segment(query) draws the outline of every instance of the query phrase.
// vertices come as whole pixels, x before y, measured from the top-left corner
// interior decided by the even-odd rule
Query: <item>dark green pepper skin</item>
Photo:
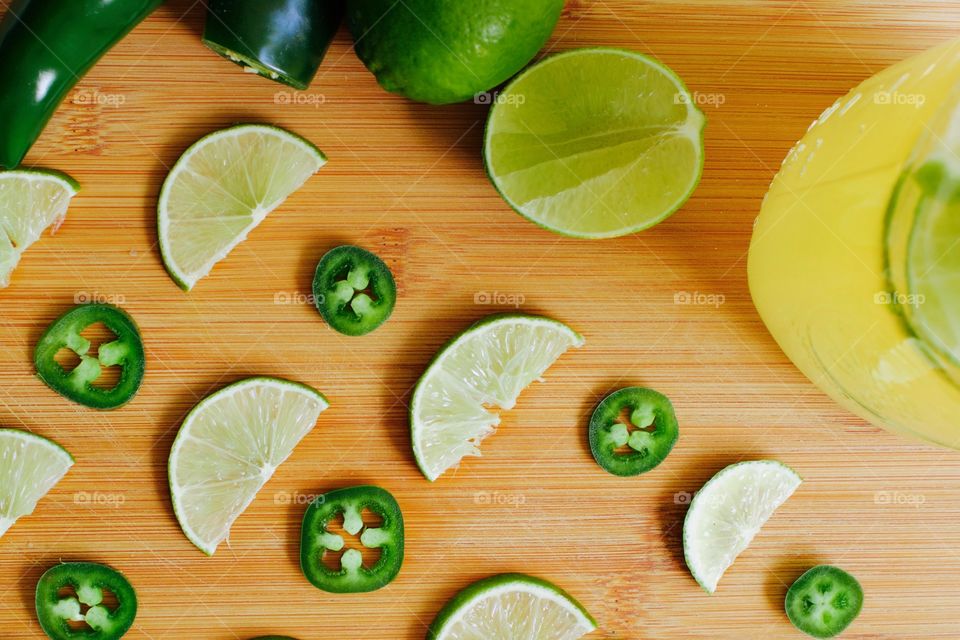
[[[37,583],[35,601],[38,620],[44,632],[53,640],[118,640],[132,627],[137,611],[137,599],[135,591],[127,579],[119,572],[107,566],[93,563],[78,562],[61,564],[48,569]],[[75,610],[79,612],[81,603],[90,607],[85,614],[88,628],[71,628],[63,612],[56,609],[72,599]],[[112,611],[100,602],[104,588],[112,593],[118,604]],[[60,596],[61,589],[71,587],[75,593],[71,596]]]
[[[316,73],[343,18],[344,8],[342,0],[209,0],[207,17],[203,40],[204,44],[219,54],[262,75],[301,90],[308,88]]]
[[[333,329],[345,335],[358,336],[372,332],[389,319],[395,306],[397,293],[395,281],[389,268],[378,256],[362,248],[350,245],[344,245],[328,251],[318,263],[313,284],[313,292],[317,308],[324,319]]]
[[[10,6],[0,26],[0,153],[0,167],[11,169],[19,165],[66,95],[104,54],[163,2],[163,0],[16,0]]]
[[[40,339],[35,350],[35,364],[38,376],[52,389],[72,401],[97,409],[113,409],[123,405],[133,398],[141,385],[145,370],[145,352],[139,330],[134,320],[120,308],[105,304],[87,304],[75,307],[53,322]],[[117,336],[116,340],[100,345],[97,357],[87,355],[91,343],[79,335],[83,330],[100,321]],[[121,366],[120,381],[111,389],[100,388],[91,384],[100,376],[101,366]],[[81,359],[81,363],[70,372],[66,372],[54,358],[61,349],[72,349]]]
[[[319,589],[332,593],[356,593],[373,591],[384,587],[396,577],[402,565],[404,550],[404,527],[402,513],[394,497],[384,489],[373,486],[357,486],[329,492],[311,502],[304,516],[301,533],[301,568],[308,580]],[[372,567],[356,566],[351,568],[343,555],[340,571],[333,571],[324,564],[323,556],[326,551],[337,552],[340,548],[331,547],[329,537],[336,537],[327,530],[328,524],[341,513],[344,518],[344,530],[353,535],[360,535],[362,544],[368,548],[380,548],[380,557]],[[365,508],[381,518],[381,526],[374,528],[366,526],[360,519]],[[354,532],[349,529],[351,520],[357,523]]]
[[[590,449],[597,463],[609,473],[619,476],[634,476],[647,472],[660,464],[671,451],[679,436],[678,424],[673,406],[668,398],[656,391],[640,387],[628,387],[614,392],[602,400],[591,417],[588,434]],[[617,441],[614,430],[617,426],[623,434],[627,429],[620,420],[625,410],[630,417],[630,421],[637,429],[630,434],[628,446],[627,440]],[[626,445],[627,451],[617,451]],[[647,424],[637,424],[636,420],[640,420]]]

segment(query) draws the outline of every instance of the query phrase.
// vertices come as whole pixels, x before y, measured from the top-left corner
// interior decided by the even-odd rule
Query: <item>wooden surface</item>
[[[746,285],[745,254],[761,198],[783,156],[815,117],[850,87],[888,64],[954,36],[960,31],[960,1],[734,0],[700,1],[570,0],[548,52],[595,44],[628,47],[660,57],[708,100],[707,163],[702,185],[684,210],[651,231],[618,240],[591,242],[560,238],[525,222],[502,203],[484,177],[479,152],[486,107],[468,104],[433,109],[382,92],[352,53],[347,33],[341,31],[313,87],[298,98],[279,85],[242,73],[201,46],[202,5],[170,1],[102,61],[68,98],[26,163],[68,171],[84,185],[59,233],[31,248],[0,301],[0,425],[32,430],[61,442],[78,460],[67,477],[0,541],[0,638],[41,638],[31,602],[37,577],[58,559],[102,561],[124,570],[138,589],[141,609],[129,638],[244,639],[268,633],[353,640],[422,638],[434,614],[453,593],[478,578],[504,571],[528,572],[552,580],[578,597],[600,622],[597,638],[793,638],[782,604],[786,587],[806,568],[821,561],[841,565],[863,581],[867,605],[846,638],[958,638],[960,628],[960,454],[895,438],[845,413],[811,385],[780,352],[752,308]],[[230,545],[206,558],[181,535],[169,502],[165,461],[186,411],[212,390],[251,374],[278,375],[309,383],[328,395],[333,406],[235,525]],[[188,295],[165,275],[157,247],[153,206],[166,171],[193,140],[210,131],[240,121],[274,122],[310,138],[331,157],[328,165]],[[479,317],[513,306],[565,320],[587,337],[586,348],[566,355],[526,393],[478,458],[432,485],[420,477],[410,453],[406,408],[411,387],[441,343]],[[399,578],[386,589],[367,595],[327,595],[310,586],[297,568],[298,534],[305,499],[318,492],[370,481],[396,494],[407,521],[407,558]],[[120,302],[141,324],[148,354],[146,382],[133,404],[104,414],[68,403],[33,376],[31,350],[44,326],[82,297]],[[726,575],[716,596],[702,593],[683,565],[680,536],[686,497],[727,463],[765,456],[791,464],[807,480]],[[628,383],[652,386],[674,398],[682,428],[680,442],[665,465],[638,479],[616,479],[597,468],[586,446],[586,420],[600,396]],[[349,338],[330,332],[305,300],[315,263],[326,249],[344,242],[361,244],[383,255],[397,277],[401,299],[392,320],[371,337]],[[681,292],[716,295],[717,305],[675,305]],[[479,304],[496,291],[503,304]]]

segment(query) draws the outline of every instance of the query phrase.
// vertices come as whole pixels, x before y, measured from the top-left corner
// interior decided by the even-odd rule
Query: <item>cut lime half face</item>
[[[476,640],[501,639],[524,640],[575,640],[595,630],[597,624],[578,601],[558,587],[544,580],[521,574],[503,574],[479,581],[460,592],[443,608],[429,628],[427,640]]]
[[[240,243],[246,239],[247,235],[326,163],[325,155],[305,139],[277,127],[258,125],[240,125],[210,134],[190,147],[178,161],[164,183],[158,206],[158,234],[163,260],[168,272],[181,288],[189,290]]]
[[[698,491],[691,502],[683,526],[684,559],[694,578],[709,593],[715,592],[720,579],[739,554],[746,549],[763,525],[800,485],[801,479],[797,473],[782,463],[770,460],[762,460],[734,464],[720,471]]]
[[[423,474],[432,482],[467,456],[480,456],[479,443],[493,433],[500,420],[499,416],[488,408],[512,409],[522,391],[535,380],[541,379],[545,371],[569,348],[583,346],[583,337],[560,322],[544,317],[513,314],[490,316],[465,331],[445,346],[430,365],[416,386],[410,408],[411,432],[414,455]]]
[[[42,233],[49,227],[54,233],[65,217],[71,200],[79,191],[79,184],[67,175],[51,171],[19,170],[0,172],[0,288],[8,287],[12,273],[24,252],[41,237]]]
[[[168,465],[169,482],[174,511],[186,537],[206,554],[212,555],[221,541],[227,538],[233,523],[253,500],[257,493],[317,422],[319,414],[329,406],[323,395],[308,386],[275,378],[251,378],[226,387],[203,400],[190,412],[182,425],[171,450]]]
[[[522,73],[496,97],[487,125],[484,148],[487,171],[498,192],[517,212],[549,230],[566,235],[585,238],[609,238],[647,229],[671,215],[691,196],[700,179],[704,162],[703,131],[706,119],[680,78],[662,63],[632,51],[600,48],[574,50],[550,57]]]
[[[32,513],[38,501],[58,483],[74,463],[72,456],[56,443],[28,432],[12,429],[0,429],[0,537],[20,518]]]

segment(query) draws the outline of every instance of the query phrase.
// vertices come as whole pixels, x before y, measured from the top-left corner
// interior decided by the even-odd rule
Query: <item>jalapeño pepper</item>
[[[313,79],[342,20],[343,14],[343,0],[209,0],[203,43],[215,52],[260,75],[302,90],[307,88]]]
[[[52,389],[72,401],[98,409],[113,409],[123,405],[133,398],[140,386],[144,375],[145,359],[143,344],[137,326],[131,317],[119,308],[105,304],[86,304],[73,308],[50,325],[38,343],[35,352],[35,364],[38,376]],[[99,345],[96,357],[89,355],[91,344],[80,332],[99,321],[116,336],[115,340]],[[102,367],[121,366],[120,378],[116,385],[108,390],[92,384],[101,376]],[[61,348],[70,350],[80,357],[80,363],[71,371],[66,371],[55,359]]]
[[[132,627],[137,611],[137,600],[135,591],[127,579],[118,571],[100,564],[78,562],[60,564],[46,571],[41,577],[36,588],[36,611],[40,625],[49,638],[56,640],[118,640]],[[117,602],[116,606],[107,606],[104,602],[104,591],[109,592]]]
[[[330,492],[314,500],[308,508],[304,517],[301,534],[301,567],[308,580],[319,589],[333,593],[353,593],[374,591],[385,586],[394,579],[402,566],[404,547],[404,528],[402,514],[398,504],[392,495],[384,489],[373,486],[358,486]],[[360,543],[368,549],[380,549],[380,556],[371,568],[363,566],[362,552],[352,548],[341,554],[339,571],[329,568],[324,562],[324,554],[341,552],[346,546],[342,536],[332,533],[328,527],[337,515],[343,516],[343,529],[351,535],[359,535]],[[362,515],[366,508],[382,520],[379,527],[370,527],[363,522]]]
[[[639,387],[628,387],[610,394],[599,404],[592,416],[589,426],[589,444],[596,462],[609,473],[620,476],[633,476],[649,471],[661,463],[671,451],[679,435],[678,424],[672,404],[667,397],[653,390]]]
[[[0,167],[13,168],[18,166],[66,95],[100,58],[132,29],[161,4],[163,0],[15,0],[9,7],[0,28],[0,151]]]
[[[317,266],[313,287],[315,303],[324,320],[338,332],[352,336],[364,335],[376,329],[391,316],[396,300],[396,285],[390,270],[382,260],[372,253],[356,246],[346,245],[333,249],[324,255]]]

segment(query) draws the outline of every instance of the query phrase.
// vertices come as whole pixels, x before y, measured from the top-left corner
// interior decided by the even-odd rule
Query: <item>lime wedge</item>
[[[503,574],[478,581],[457,594],[440,612],[428,630],[428,640],[468,640],[491,639],[533,640],[575,640],[597,629],[594,619],[575,599],[556,586],[544,580],[521,574]]]
[[[801,483],[801,478],[789,467],[777,461],[763,460],[734,464],[720,471],[697,492],[691,503],[684,522],[683,537],[685,561],[693,576],[708,593],[714,592],[722,575],[741,552],[745,550],[764,524],[781,504],[789,498]]]
[[[521,391],[532,382],[539,379],[550,365],[569,348],[582,346],[584,338],[564,324],[547,318],[516,314],[490,316],[471,327],[447,344],[435,358],[417,384],[410,406],[411,433],[414,455],[423,474],[432,482],[467,456],[480,456],[479,443],[493,433],[500,420],[498,415],[487,408],[512,409]]]
[[[257,125],[240,125],[210,134],[192,145],[178,161],[164,183],[158,206],[158,234],[163,260],[168,272],[181,288],[189,290],[271,213],[326,163],[324,154],[301,137],[276,127]]]
[[[329,406],[323,395],[308,386],[273,378],[250,378],[231,385],[202,400],[186,417],[173,444],[168,463],[169,482],[174,510],[181,527],[189,540],[208,555],[212,555],[221,541],[228,537],[231,526],[300,441],[315,425],[319,414]]]
[[[79,191],[79,184],[67,175],[50,171],[19,170],[0,172],[0,288],[8,287],[11,274],[19,262],[24,251],[37,241],[45,229],[51,226],[54,233],[65,217],[70,201]]]
[[[686,202],[700,180],[704,161],[703,132],[706,120],[680,78],[666,66],[645,56],[622,49],[577,49],[550,57],[517,76],[495,100],[487,124],[484,152],[488,174],[501,195],[518,213],[554,232],[582,238],[615,237],[646,229],[665,219]]]
[[[919,197],[908,246],[907,263],[907,278],[910,297],[902,302],[907,308],[905,314],[918,334],[929,343],[953,365],[960,365],[960,196],[960,162],[943,160],[925,165],[917,175],[918,179],[928,178]],[[939,176],[935,180],[931,176],[935,173]]]
[[[11,429],[0,429],[0,537],[21,517],[32,513],[38,501],[56,485],[74,463],[72,456],[56,443],[28,432]]]

